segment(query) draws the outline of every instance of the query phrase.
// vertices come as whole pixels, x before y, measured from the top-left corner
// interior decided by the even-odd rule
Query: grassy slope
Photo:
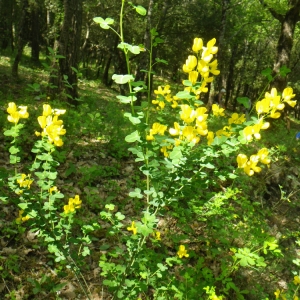
[[[233,184],[243,191],[224,205],[225,212],[207,218],[205,222],[199,217],[193,216],[194,223],[187,224],[187,219],[179,211],[170,211],[164,216],[165,220],[161,229],[164,245],[174,245],[178,229],[190,241],[189,248],[193,253],[190,263],[193,267],[199,256],[204,258],[203,266],[210,268],[215,277],[219,275],[221,266],[230,258],[229,249],[233,247],[255,247],[269,235],[279,239],[284,258],[267,257],[268,267],[260,271],[248,267],[232,274],[235,285],[251,291],[245,299],[265,299],[269,294],[269,299],[273,299],[273,293],[278,287],[285,289],[293,276],[291,270],[299,271],[292,261],[298,257],[299,247],[296,243],[299,233],[299,222],[300,189],[299,178],[300,151],[294,137],[296,132],[300,130],[299,124],[293,123],[291,133],[287,134],[284,124],[280,121],[273,124],[270,132],[263,137],[264,145],[274,147],[273,160],[271,168],[252,178],[245,176]],[[124,138],[130,126],[121,114],[124,107],[116,103],[116,92],[105,88],[99,82],[82,80],[79,84],[83,102],[76,111],[57,100],[52,100],[51,105],[69,110],[63,118],[67,129],[66,143],[59,157],[61,162],[58,185],[67,198],[76,192],[81,195],[85,203],[80,215],[83,220],[94,220],[99,222],[99,213],[107,203],[114,202],[127,217],[138,215],[143,206],[142,202],[132,203],[128,196],[128,191],[136,186],[143,187],[143,179],[128,152]],[[0,236],[3,249],[0,255],[0,264],[3,274],[4,284],[0,283],[0,299],[10,291],[16,290],[20,299],[42,299],[44,294],[32,295],[32,284],[27,281],[28,277],[37,280],[45,273],[55,284],[68,279],[68,286],[62,297],[77,294],[78,299],[83,299],[76,290],[76,282],[71,274],[65,274],[52,265],[51,256],[37,246],[37,240],[27,231],[20,235],[14,221],[17,209],[9,203],[1,206]],[[10,58],[3,56],[0,63],[0,106],[3,113],[8,102],[13,101],[20,105],[28,105],[32,115],[28,122],[22,155],[26,164],[32,159],[30,151],[36,128],[35,119],[40,114],[43,100],[33,99],[37,96],[26,90],[27,84],[46,83],[47,75],[41,70],[20,66],[20,79],[17,83],[10,76]],[[105,235],[105,229],[95,233],[92,249],[96,250],[90,261],[85,273],[89,284],[94,284],[93,291],[96,295],[102,293],[101,277],[97,276],[99,258],[97,253]],[[9,167],[7,154],[0,157],[0,170],[3,175]],[[1,153],[6,153],[8,142],[0,132]],[[44,283],[42,291],[52,299],[51,287]],[[5,113],[0,114],[0,128],[7,126]],[[227,299],[237,299],[234,293]],[[108,225],[101,221],[103,228]],[[178,221],[174,215],[179,215]]]

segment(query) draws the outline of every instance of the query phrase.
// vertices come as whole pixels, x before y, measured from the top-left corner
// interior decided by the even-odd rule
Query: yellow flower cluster
[[[69,200],[68,205],[64,205],[64,212],[67,214],[71,213],[75,211],[75,209],[79,209],[81,206],[82,201],[80,199],[78,195],[77,195],[73,198],[69,198]]]
[[[8,121],[17,124],[19,121],[19,119],[24,118],[28,118],[29,116],[28,112],[27,111],[27,106],[20,106],[17,108],[16,104],[14,102],[10,102],[8,105],[7,111],[9,114],[8,118],[7,116]],[[19,108],[19,110],[17,109]]]
[[[231,126],[231,124],[242,124],[246,121],[245,114],[238,115],[240,114],[236,113],[233,113],[229,119],[228,118],[228,122]]]
[[[128,232],[129,231],[132,231],[133,235],[136,235],[137,233],[137,228],[135,224],[135,221],[132,221],[132,223],[130,227],[127,227]]]
[[[215,75],[219,75],[220,71],[217,69],[218,63],[216,59],[212,61],[213,57],[218,51],[218,47],[215,46],[216,40],[215,38],[211,40],[207,43],[207,47],[203,46],[203,42],[201,38],[195,38],[193,44],[192,49],[196,54],[198,56],[192,55],[188,56],[188,58],[183,66],[183,71],[189,75],[189,80],[193,85],[197,82],[199,75],[202,77],[202,85],[195,90],[189,87],[185,89],[194,92],[198,97],[201,92],[207,92],[207,86],[206,88],[207,83],[212,82],[214,77],[210,77],[211,74]]]
[[[167,127],[166,125],[162,125],[162,124],[156,122],[156,123],[153,124],[152,127],[149,132],[149,135],[147,135],[146,139],[150,141],[153,140],[154,140],[154,135],[164,135],[165,130],[166,132]]]
[[[28,176],[25,174],[21,174],[21,178],[16,180],[18,181],[17,182],[20,186],[21,187],[30,189],[30,185],[32,184],[33,180],[31,180],[29,174]]]
[[[269,128],[270,125],[269,122],[264,122],[263,118],[262,118],[258,120],[258,123],[251,126],[248,126],[244,128],[243,132],[245,137],[247,141],[252,141],[253,137],[257,138],[255,139],[260,139],[261,137],[260,130]]]
[[[180,245],[179,248],[179,252],[178,250],[177,254],[179,257],[180,258],[185,257],[189,257],[189,254],[187,252],[187,250],[186,250],[184,245]]]
[[[237,157],[238,168],[243,168],[245,173],[250,176],[251,176],[256,172],[260,172],[261,168],[256,165],[260,162],[267,165],[270,163],[270,159],[268,157],[269,152],[267,148],[263,148],[255,155],[251,155],[249,160],[247,156],[243,154],[239,154]]]
[[[16,218],[16,223],[19,224],[20,224],[30,219],[31,218],[27,215],[24,217],[22,216],[24,212],[24,210],[19,210],[19,214],[17,220]]]
[[[175,140],[175,145],[179,145],[181,140],[185,140],[191,142],[198,143],[200,140],[200,136],[205,136],[208,134],[207,125],[206,121],[208,116],[206,107],[199,107],[194,111],[189,105],[185,104],[180,106],[181,110],[180,117],[186,125],[181,127],[177,122],[174,122],[174,128],[169,128],[169,133],[173,136],[178,136],[178,139]]]
[[[37,135],[47,136],[50,143],[54,143],[57,146],[62,146],[63,142],[60,136],[65,134],[67,132],[66,131],[63,127],[63,121],[57,119],[60,115],[65,113],[65,110],[62,110],[52,109],[50,105],[44,103],[43,108],[43,115],[38,117],[38,121],[40,125],[43,130],[42,133],[36,132],[36,136]]]
[[[224,114],[225,109],[224,108],[220,108],[219,105],[215,104],[213,104],[212,107],[212,111],[214,116],[225,116],[225,112]]]
[[[284,109],[286,103],[291,106],[293,107],[295,106],[297,101],[295,100],[290,100],[295,97],[295,94],[293,94],[293,89],[290,87],[286,87],[288,88],[285,88],[281,96],[277,94],[277,92],[276,88],[272,88],[271,93],[267,92],[265,94],[265,98],[260,101],[259,100],[256,104],[256,110],[258,114],[258,115],[265,114],[272,118],[279,118],[281,115],[280,111]]]
[[[156,100],[152,100],[152,103],[156,105],[157,105],[157,109],[164,109],[164,108],[166,104],[165,100],[166,101],[170,103],[172,102],[171,107],[174,108],[178,106],[177,100],[178,102],[178,97],[174,96],[171,95],[170,85],[167,85],[162,88],[160,85],[157,90],[153,90],[156,95]]]

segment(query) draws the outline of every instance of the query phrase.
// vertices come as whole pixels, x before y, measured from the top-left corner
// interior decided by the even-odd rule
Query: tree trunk
[[[27,32],[28,28],[27,27],[28,5],[28,0],[22,0],[21,5],[22,3],[21,8],[22,8],[20,21],[19,25],[19,29],[17,45],[17,53],[14,62],[12,66],[12,76],[16,78],[18,77],[18,67],[21,60],[22,55],[24,47],[26,43],[26,39],[28,35]]]
[[[217,42],[219,47],[217,56],[219,67],[220,72],[220,76],[217,77],[218,89],[221,90],[221,89],[224,85],[225,81],[225,75],[223,71],[226,68],[222,67],[226,64],[225,63],[223,59],[223,53],[226,51],[224,47],[225,47],[225,41],[224,43],[227,21],[227,13],[230,8],[230,0],[222,0],[221,22],[220,30],[220,34]]]
[[[300,20],[299,16],[300,10],[300,0],[290,0],[289,3],[290,7],[287,12],[283,15],[276,12],[273,8],[269,7],[261,0],[260,0],[264,6],[266,6],[275,19],[280,21],[281,25],[280,36],[277,45],[277,52],[276,59],[274,63],[273,71],[274,75],[278,74],[281,67],[285,66],[289,67],[292,48],[293,46],[293,38],[296,24]],[[274,81],[272,85],[281,91],[286,87],[287,83],[287,77],[277,76]]]
[[[39,1],[36,1],[31,7],[31,61],[36,65],[40,65],[39,57],[40,47],[40,15],[41,9]]]
[[[142,70],[147,70],[149,67],[149,55],[148,51],[147,51],[140,53],[139,62],[139,63],[137,67],[137,71],[135,75],[135,81],[142,81],[146,83],[146,73],[141,71]],[[146,27],[144,34],[144,44],[145,48],[149,50],[150,49],[151,37],[150,31],[151,29],[151,21],[153,9],[154,0],[150,0],[149,3],[147,12]],[[137,97],[136,105],[141,105],[143,94],[138,92]],[[150,87],[147,88],[150,89]]]
[[[58,42],[58,54],[66,57],[59,60],[58,78],[55,80],[57,84],[53,83],[58,86],[58,91],[64,91],[70,104],[77,105],[78,103],[77,99],[79,98],[78,92],[77,81],[78,83],[77,72],[73,68],[78,69],[80,47],[82,23],[82,16],[83,0],[64,0],[64,18]]]
[[[13,32],[12,28],[13,20],[13,15],[14,7],[15,3],[14,0],[0,0],[0,45],[1,49],[6,49],[9,45],[12,46],[13,44]]]

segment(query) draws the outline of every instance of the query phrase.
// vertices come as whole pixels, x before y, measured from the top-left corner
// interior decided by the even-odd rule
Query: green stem
[[[122,2],[120,14],[120,33],[119,37],[120,37],[122,43],[124,43],[123,23],[123,19],[124,7],[125,0],[122,0]],[[132,97],[133,92],[131,83],[129,80],[128,84],[129,88],[129,92],[131,99],[131,103],[130,101],[132,115],[135,115],[134,107],[133,102],[133,95]],[[129,74],[131,73],[129,59],[128,51],[124,46],[123,50],[125,55],[127,69],[127,73]]]

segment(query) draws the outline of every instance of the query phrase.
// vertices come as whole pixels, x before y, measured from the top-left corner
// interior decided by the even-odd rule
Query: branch
[[[267,5],[264,1],[265,0],[259,0],[263,7],[267,8],[274,18],[277,19],[281,24],[284,20],[284,16],[278,13],[272,8]]]

